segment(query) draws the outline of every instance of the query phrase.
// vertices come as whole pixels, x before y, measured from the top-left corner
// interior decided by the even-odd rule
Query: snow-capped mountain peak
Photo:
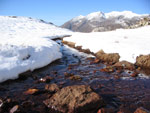
[[[72,19],[72,21],[75,21],[73,22],[78,21],[84,18],[86,16],[81,15],[79,16],[78,16]]]
[[[87,20],[97,19],[104,18],[105,18],[105,14],[102,12],[98,11],[98,12],[91,13],[86,16]]]

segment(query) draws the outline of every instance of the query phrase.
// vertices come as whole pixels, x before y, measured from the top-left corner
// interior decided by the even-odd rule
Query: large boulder
[[[136,65],[141,67],[144,68],[150,68],[150,55],[141,55],[137,57],[136,60]]]
[[[102,61],[115,63],[119,61],[120,57],[118,53],[110,53],[108,54],[106,53],[102,50],[99,51],[95,54],[98,59],[102,60]]]
[[[104,105],[103,99],[96,93],[92,91],[92,90],[89,86],[83,85],[76,85],[72,86],[68,86],[64,88],[63,88],[57,92],[50,98],[44,101],[44,103],[50,110],[54,110],[58,112],[65,113],[93,113],[98,110],[98,108]]]

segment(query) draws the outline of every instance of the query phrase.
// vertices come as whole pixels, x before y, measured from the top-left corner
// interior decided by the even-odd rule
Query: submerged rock
[[[136,65],[143,68],[150,68],[150,55],[141,55],[137,57],[136,60]]]
[[[73,80],[81,80],[83,79],[79,76],[81,75],[73,75],[75,76],[71,76],[70,79]]]
[[[102,61],[115,63],[119,61],[120,57],[118,53],[110,53],[108,54],[106,53],[102,50],[99,51],[95,54],[98,59],[102,60]]]
[[[51,92],[57,92],[59,89],[58,85],[54,83],[53,84],[49,84],[45,85],[45,90]]]
[[[24,92],[24,94],[29,95],[33,95],[38,93],[39,91],[40,90],[33,88],[32,88],[28,89],[28,90]]]
[[[103,99],[97,93],[93,92],[91,88],[89,86],[83,85],[73,85],[75,86],[70,86],[63,88],[59,91],[55,93],[52,97],[44,101],[44,103],[48,108],[53,109],[56,111],[64,113],[79,113],[83,112],[87,113],[88,112],[92,113],[98,110],[98,108],[104,105]]]
[[[113,66],[108,66],[99,70],[102,72],[106,72],[111,73],[115,71]]]
[[[139,108],[138,107],[134,113],[150,113],[150,112],[142,107]]]
[[[10,113],[21,113],[20,106],[19,105],[15,105],[14,107],[10,109]]]
[[[139,73],[138,72],[134,72],[129,76],[133,77],[137,77]]]

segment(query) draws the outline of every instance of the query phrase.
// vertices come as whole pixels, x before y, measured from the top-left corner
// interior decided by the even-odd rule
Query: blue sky
[[[57,25],[61,25],[65,22],[69,20],[74,17],[81,15],[86,15],[92,12],[101,11],[107,13],[107,12],[116,11],[122,11],[127,10],[132,11],[139,14],[143,14],[147,13],[150,14],[150,0],[0,0],[0,15],[7,15],[26,16],[41,19],[51,22]]]

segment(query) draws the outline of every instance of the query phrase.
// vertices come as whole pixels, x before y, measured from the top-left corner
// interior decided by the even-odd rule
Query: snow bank
[[[13,38],[9,40],[5,40],[0,42],[0,82],[2,82],[8,79],[13,79],[17,78],[19,74],[29,70],[33,71],[33,70],[44,66],[47,65],[53,61],[62,57],[61,53],[59,51],[59,45],[53,41],[52,41],[49,39],[35,38],[27,37],[20,41],[19,38]],[[28,39],[29,38],[31,39]]]
[[[120,57],[121,55],[120,61],[125,60],[130,62],[135,63],[136,59],[136,57],[140,55],[141,54],[150,54],[150,26],[145,26],[145,27],[134,29],[119,29],[115,31],[106,32],[80,33],[76,33],[74,34],[70,37],[64,38],[64,41],[68,41],[76,43],[76,46],[82,46],[83,49],[90,49],[90,51],[95,53],[102,49],[107,53],[119,53]]]
[[[14,17],[0,16],[0,82],[7,81],[5,80],[12,79],[16,79],[20,73],[21,73],[25,72],[29,70],[33,71],[35,69],[40,68],[47,65],[53,61],[62,57],[62,55],[60,51],[60,46],[55,42],[50,39],[66,36],[71,34],[71,32],[67,30],[63,29],[47,23],[45,23],[39,20],[22,17]]]

